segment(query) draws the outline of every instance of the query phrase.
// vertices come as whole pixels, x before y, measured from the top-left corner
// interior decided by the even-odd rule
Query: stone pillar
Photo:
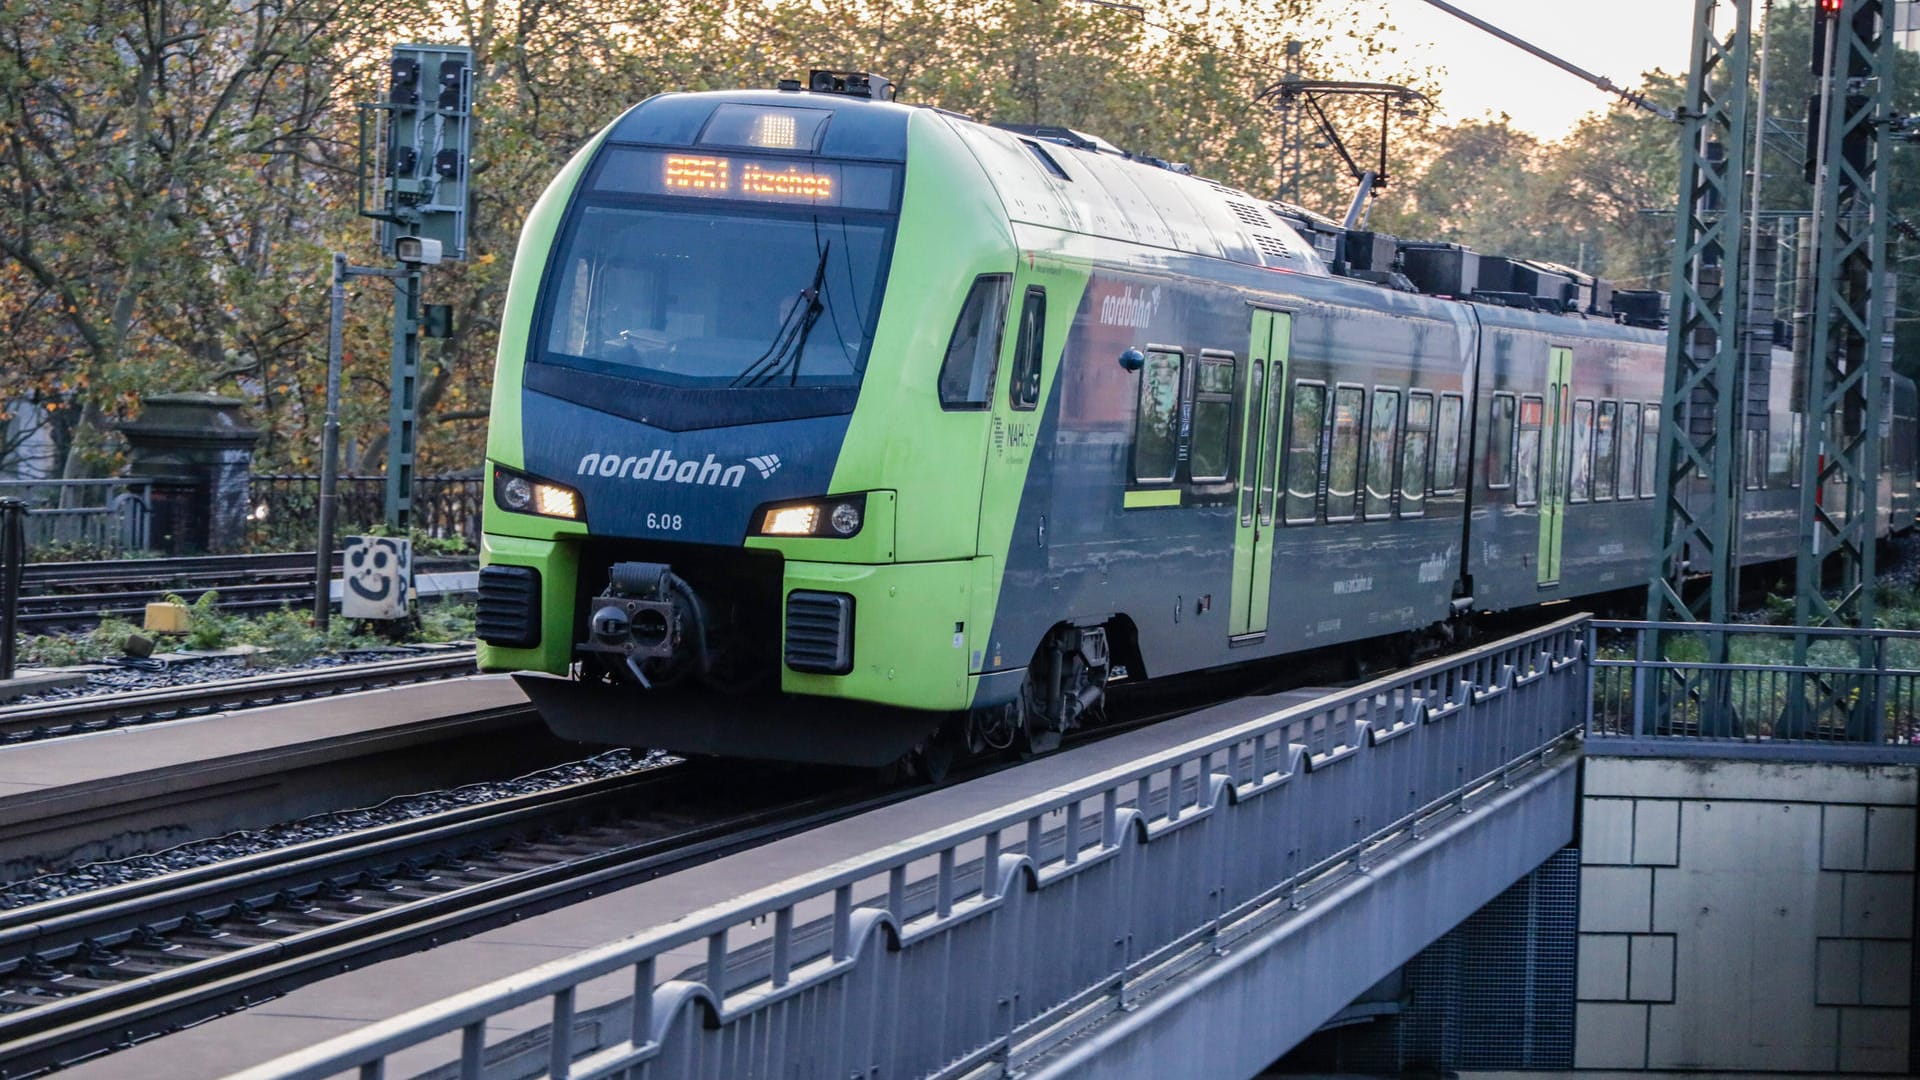
[[[144,398],[140,418],[119,426],[130,447],[132,474],[153,479],[152,545],[168,554],[235,551],[245,545],[250,507],[249,484],[253,447],[261,434],[245,422],[243,401],[207,393],[158,394]]]

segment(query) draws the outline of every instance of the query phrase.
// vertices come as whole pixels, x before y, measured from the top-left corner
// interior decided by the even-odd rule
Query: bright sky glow
[[[1506,113],[1514,126],[1547,140],[1565,135],[1587,114],[1605,109],[1614,98],[1579,79],[1421,0],[1380,0],[1398,31],[1391,41],[1405,57],[1443,70],[1441,109],[1434,119],[1443,123]],[[1692,3],[1687,0],[1610,0],[1597,4],[1560,0],[1449,0],[1455,6],[1623,87],[1636,87],[1643,72],[1656,67],[1682,74],[1687,64]]]

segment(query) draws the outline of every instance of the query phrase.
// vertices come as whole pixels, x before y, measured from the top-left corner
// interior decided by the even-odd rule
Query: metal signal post
[[[1735,23],[1729,36],[1715,33],[1716,0],[1695,0],[1693,50],[1684,109],[1680,194],[1673,258],[1667,367],[1659,427],[1656,492],[1659,508],[1655,567],[1648,587],[1648,620],[1728,622],[1736,557],[1737,460],[1741,449],[1741,285],[1745,187],[1748,175],[1752,0],[1732,0]],[[1690,576],[1712,574],[1704,597],[1687,597],[1684,583]]]
[[[1815,283],[1805,401],[1806,433],[1801,472],[1801,544],[1797,561],[1796,622],[1804,626],[1873,625],[1881,438],[1886,434],[1889,366],[1886,341],[1892,284],[1887,261],[1894,56],[1889,5],[1882,0],[1822,0],[1816,10],[1815,74],[1819,93],[1808,138],[1813,150]],[[1829,576],[1838,577],[1838,595],[1829,600],[1822,588]]]
[[[389,86],[385,101],[362,106],[360,213],[378,221],[377,238],[383,251],[400,263],[395,283],[385,504],[388,530],[403,536],[409,526],[416,441],[422,319],[422,268],[466,257],[472,112],[473,49],[466,46],[411,44],[394,46],[389,64]],[[442,310],[426,321],[443,335],[451,330],[450,321]],[[377,154],[368,158],[368,119],[379,133]],[[377,183],[370,183],[370,173],[378,173]]]

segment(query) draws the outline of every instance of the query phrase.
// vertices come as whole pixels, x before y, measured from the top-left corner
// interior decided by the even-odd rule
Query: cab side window
[[[1026,293],[1020,318],[1018,335],[1009,390],[1009,402],[1014,409],[1031,410],[1036,407],[1040,396],[1044,342],[1045,290],[1031,286]]]
[[[952,333],[939,376],[938,387],[942,408],[952,410],[974,410],[987,408],[991,402],[1000,344],[1003,336],[1010,281],[1008,275],[984,275],[976,279],[966,299]]]
[[[1150,350],[1147,355],[1140,377],[1140,393],[1137,412],[1133,461],[1135,479],[1140,482],[1169,482],[1174,478],[1177,461],[1178,435],[1183,357],[1178,351]]]

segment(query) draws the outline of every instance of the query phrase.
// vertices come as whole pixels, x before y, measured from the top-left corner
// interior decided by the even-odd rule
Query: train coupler
[[[642,686],[673,682],[689,674],[704,675],[710,667],[706,638],[705,608],[692,588],[665,563],[621,562],[610,567],[607,589],[591,601],[587,623],[588,639],[578,645],[579,650],[615,661],[607,665]]]

